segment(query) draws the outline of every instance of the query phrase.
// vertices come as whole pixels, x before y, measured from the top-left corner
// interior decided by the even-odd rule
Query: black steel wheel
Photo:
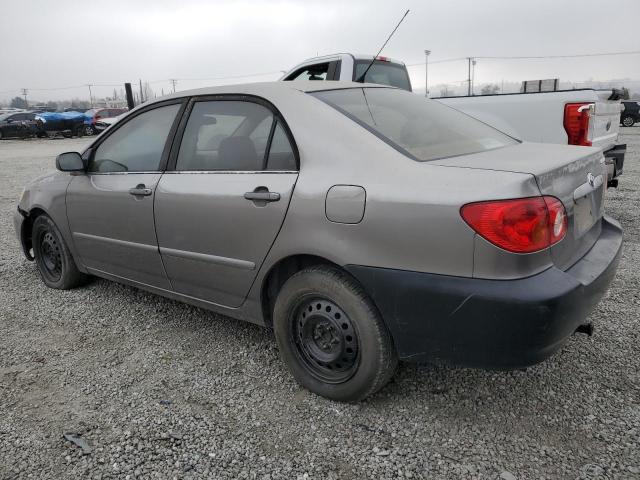
[[[62,254],[60,246],[55,238],[50,231],[46,231],[40,236],[39,241],[40,243],[39,248],[41,255],[43,268],[42,273],[48,277],[51,281],[56,282],[59,280],[62,274]]]
[[[44,214],[35,218],[32,228],[31,241],[35,261],[42,280],[48,287],[59,289],[68,289],[87,283],[88,276],[78,270],[74,260],[60,232],[52,220]]]
[[[340,307],[330,300],[317,297],[312,297],[301,303],[296,314],[291,317],[293,324],[291,330],[298,354],[311,373],[320,380],[329,383],[341,383],[349,379],[356,370],[359,358],[359,342],[357,330],[349,317]]]
[[[291,276],[284,284],[278,293],[273,312],[273,327],[282,359],[298,382],[307,389],[319,395],[338,401],[359,401],[374,393],[384,386],[394,374],[398,361],[392,339],[384,322],[372,301],[353,277],[336,267],[325,265],[318,265],[303,269]]]

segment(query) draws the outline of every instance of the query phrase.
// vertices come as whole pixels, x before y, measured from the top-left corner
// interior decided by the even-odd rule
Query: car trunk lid
[[[583,256],[594,244],[600,233],[604,193],[606,186],[606,173],[604,165],[604,159],[600,150],[590,147],[574,147],[544,144],[524,143],[516,146],[503,148],[472,155],[467,155],[432,161],[428,163],[446,166],[495,170],[530,174],[534,176],[542,195],[551,195],[561,200],[566,210],[568,218],[568,230],[565,238],[551,248],[551,257],[556,266],[564,270],[568,268]]]

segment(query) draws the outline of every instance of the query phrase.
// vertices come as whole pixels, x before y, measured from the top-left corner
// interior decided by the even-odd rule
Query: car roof
[[[387,88],[398,89],[395,87],[378,84],[341,81],[275,81],[271,82],[250,83],[242,84],[235,84],[180,91],[163,97],[159,97],[142,105],[147,105],[164,101],[171,99],[188,97],[193,96],[201,96],[227,94],[266,96],[275,93],[280,93],[290,91],[310,92],[356,88]]]

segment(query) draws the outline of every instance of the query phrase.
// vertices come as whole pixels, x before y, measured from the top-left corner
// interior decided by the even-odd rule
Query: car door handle
[[[147,188],[144,184],[138,184],[135,188],[131,188],[129,191],[130,194],[136,196],[149,196],[153,193],[151,188]]]
[[[280,194],[275,192],[263,191],[255,191],[251,192],[246,192],[243,197],[248,200],[262,202],[274,202],[280,200]]]

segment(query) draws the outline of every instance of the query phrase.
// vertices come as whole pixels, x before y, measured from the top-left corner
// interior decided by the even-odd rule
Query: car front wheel
[[[319,395],[338,401],[359,401],[376,392],[387,383],[395,371],[398,361],[391,337],[375,305],[358,284],[349,275],[334,267],[314,266],[300,271],[287,280],[278,295],[274,310],[274,330],[282,358],[297,381],[307,389]]]
[[[43,281],[48,287],[58,289],[70,289],[81,285],[87,282],[88,276],[79,271],[71,254],[58,229],[52,220],[47,215],[40,215],[34,221],[32,231],[32,241],[34,256],[38,270]]]
[[[622,122],[621,122],[623,126],[628,127],[632,127],[634,124],[635,123],[634,118],[633,116],[628,115],[623,117]]]
[[[96,133],[95,128],[91,125],[86,125],[84,129],[84,134],[88,136],[94,135]]]

